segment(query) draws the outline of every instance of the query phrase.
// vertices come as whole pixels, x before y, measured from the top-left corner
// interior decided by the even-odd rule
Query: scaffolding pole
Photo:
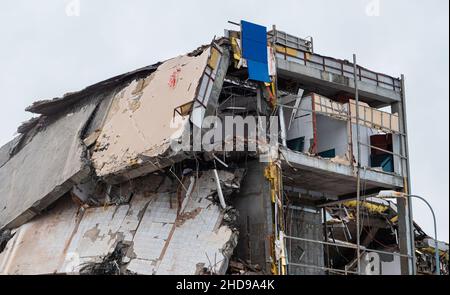
[[[339,248],[354,249],[358,249],[358,245],[347,242],[341,241],[331,241],[331,239],[328,241],[323,241],[303,238],[290,236],[289,235],[285,235],[282,237],[286,240],[291,240],[302,241],[307,243],[320,244],[326,246],[331,246]],[[345,274],[345,275],[350,274],[360,275],[360,273],[353,271],[337,269],[333,268],[330,264],[324,267],[322,266],[303,263],[295,263],[290,261],[286,263],[289,266],[294,266],[308,268],[316,269]],[[406,255],[399,253],[379,250],[367,248],[363,246],[359,247],[365,252],[371,252],[380,254],[391,255],[399,257],[404,257],[408,259],[412,259],[411,255]]]
[[[356,248],[357,256],[357,271],[358,275],[361,275],[361,257],[360,248],[361,244],[360,237],[361,230],[360,217],[360,210],[361,188],[361,154],[360,137],[359,114],[359,95],[358,84],[357,67],[356,54],[353,54],[354,79],[355,92],[356,112],[356,122],[357,144],[357,151],[358,155],[357,164],[357,200],[356,217],[357,221],[356,224],[356,228],[357,250]]]

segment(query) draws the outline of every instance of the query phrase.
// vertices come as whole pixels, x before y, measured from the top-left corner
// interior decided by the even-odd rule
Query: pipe
[[[218,174],[217,169],[214,169],[214,174],[217,186],[217,190],[220,202],[221,205],[223,209],[226,209],[227,206],[226,205],[222,190],[220,183],[219,175]]]
[[[225,167],[228,168],[230,167],[223,161],[214,154],[213,155],[214,159],[216,160]]]
[[[193,191],[195,182],[195,178],[196,177],[192,176],[190,178],[190,184],[187,191],[184,199],[181,205],[180,212],[181,213],[183,213],[187,204],[187,203],[189,200]]]

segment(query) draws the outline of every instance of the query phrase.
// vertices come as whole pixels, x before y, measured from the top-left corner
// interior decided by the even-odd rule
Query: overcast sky
[[[35,100],[58,97],[67,92],[79,90],[101,80],[184,53],[211,41],[214,36],[222,36],[224,28],[233,28],[227,21],[247,20],[268,26],[276,24],[279,29],[301,37],[314,36],[316,53],[351,60],[353,52],[357,54],[359,64],[397,77],[403,73],[406,77],[407,101],[413,193],[427,197],[437,213],[440,239],[449,241],[449,31],[449,1],[378,0],[318,1],[281,0],[271,1],[254,0],[198,1],[193,0],[133,1],[58,0],[24,1],[2,1],[0,9],[0,84],[1,93],[0,122],[0,146],[12,139],[19,124],[32,116],[23,110]],[[415,202],[414,209],[415,220],[432,236],[433,225],[430,213],[424,205]]]

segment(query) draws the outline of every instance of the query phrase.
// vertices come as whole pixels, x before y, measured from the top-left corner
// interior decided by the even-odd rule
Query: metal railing
[[[336,59],[331,57],[324,56],[306,51],[301,49],[290,50],[281,43],[283,50],[277,49],[277,56],[282,58],[285,60],[293,60],[306,66],[312,67],[327,72],[344,76],[350,79],[354,76],[353,64],[349,61]],[[398,93],[401,93],[401,80],[388,75],[376,72],[357,65],[357,76],[360,81],[370,83],[377,86],[392,90]],[[295,52],[295,55],[288,52]]]

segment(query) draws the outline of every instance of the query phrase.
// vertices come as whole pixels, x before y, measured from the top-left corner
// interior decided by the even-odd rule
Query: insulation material
[[[237,38],[239,37],[230,37],[231,42],[231,46],[233,54],[233,60],[235,68],[239,69],[240,67],[244,65],[243,62],[245,61],[242,57],[241,44],[240,39]],[[245,65],[246,67],[246,62]]]
[[[276,57],[274,49],[272,47],[268,47],[268,59],[269,75],[272,76],[272,77],[277,75],[276,64]]]
[[[399,118],[398,114],[392,114],[372,108],[367,104],[363,102],[359,102],[359,114],[360,124],[364,126],[390,132],[399,132]],[[324,114],[343,120],[348,120],[349,113],[352,119],[352,123],[356,124],[356,102],[353,100],[349,100],[349,103],[342,104],[325,97],[313,93],[315,105],[315,110],[320,113]]]
[[[97,141],[92,157],[97,174],[107,180],[109,176],[124,176],[122,180],[129,178],[134,178],[159,169],[164,163],[158,163],[158,157],[171,157],[170,143],[180,138],[188,122],[188,116],[175,115],[175,109],[196,99],[199,85],[210,57],[210,47],[197,56],[184,55],[167,61],[160,65],[157,70],[148,77],[134,81],[115,96],[105,123]],[[138,167],[142,168],[139,170],[135,169],[129,175],[127,170]],[[110,179],[111,182],[117,182],[117,179]]]
[[[315,111],[319,113],[325,114],[342,120],[348,120],[348,108],[347,104],[342,104],[331,100],[325,97],[316,94],[312,94],[315,106]]]
[[[380,129],[387,132],[394,132],[399,133],[399,118],[398,114],[392,114],[375,109],[371,107],[364,103],[360,102],[359,105],[359,114],[360,124],[370,128]],[[349,107],[350,105],[350,112],[352,116],[352,123],[356,123],[356,103],[354,100],[350,100]]]
[[[14,236],[0,255],[0,274],[33,274],[78,273],[86,269],[104,269],[101,267],[92,267],[106,262],[118,248],[127,245],[121,256],[115,257],[120,273],[149,274],[180,274],[191,275],[204,272],[224,274],[228,265],[228,261],[237,242],[237,232],[227,224],[227,214],[214,199],[217,192],[213,171],[202,172],[188,194],[174,191],[177,186],[170,178],[153,175],[144,177],[129,204],[85,209],[79,208],[68,198],[63,198],[48,212],[17,229]],[[242,174],[218,171],[226,197],[239,187]],[[183,210],[179,209],[179,202],[186,204]],[[185,180],[184,185],[189,185]],[[184,196],[184,200],[178,197]]]
[[[372,108],[367,104],[363,102],[359,102],[359,114],[360,124],[364,126],[390,132],[399,132],[399,119],[398,114],[392,114]],[[313,93],[315,105],[315,110],[320,113],[328,115],[341,120],[348,120],[349,113],[352,119],[352,123],[356,124],[356,102],[352,100],[344,104],[336,102],[328,98]]]

